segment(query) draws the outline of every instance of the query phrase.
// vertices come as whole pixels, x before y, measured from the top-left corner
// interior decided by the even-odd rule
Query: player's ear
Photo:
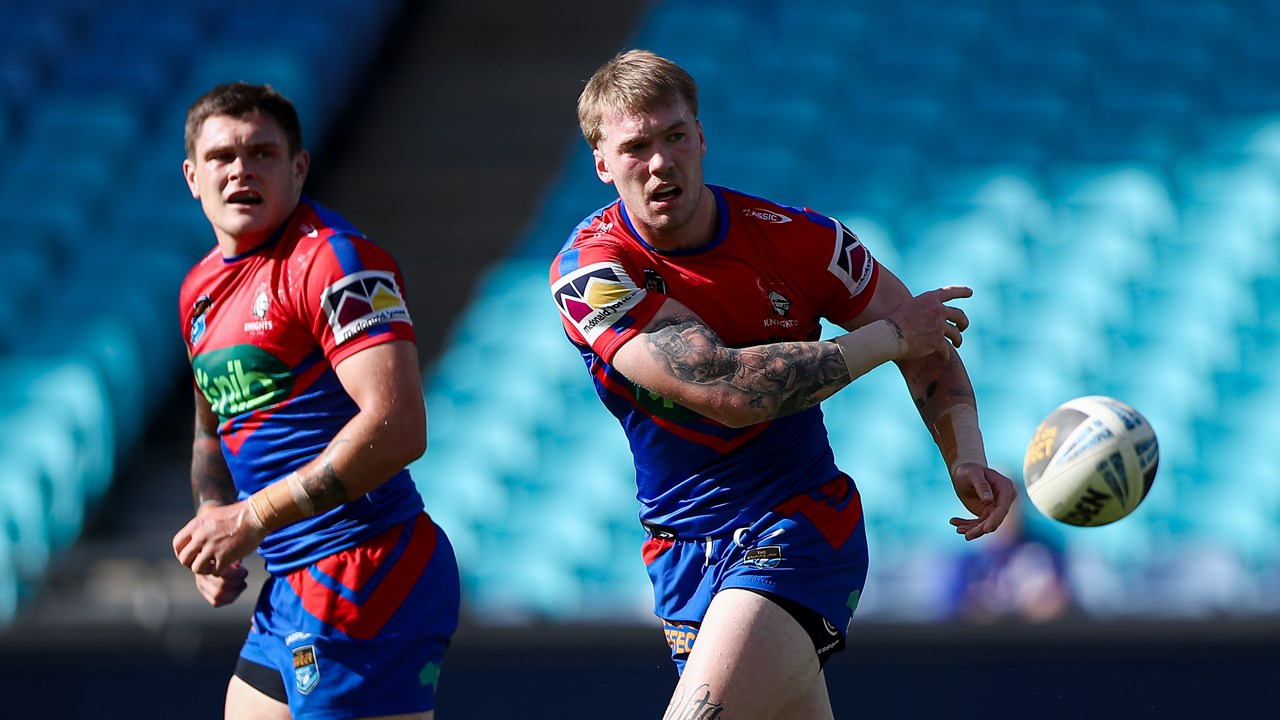
[[[700,147],[700,156],[705,157],[707,150],[707,146],[701,120],[695,120],[697,129]]]
[[[183,160],[183,174],[193,198],[200,199],[199,189],[196,179],[196,169],[195,164],[189,159]]]
[[[305,150],[300,150],[293,160],[294,166],[294,176],[298,187],[302,186],[308,174],[310,161],[309,153]]]
[[[613,184],[613,180],[612,175],[605,161],[604,155],[598,147],[593,150],[593,156],[595,163],[595,169],[600,180],[606,184]]]

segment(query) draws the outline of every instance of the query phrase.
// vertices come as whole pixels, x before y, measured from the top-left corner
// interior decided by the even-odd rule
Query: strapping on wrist
[[[292,473],[283,480],[275,482],[252,494],[249,499],[252,518],[265,534],[289,524],[316,514],[316,508],[313,500],[306,492],[297,473]]]
[[[866,374],[883,363],[898,359],[905,350],[905,339],[897,324],[886,318],[832,339],[839,348],[848,368],[851,380]]]
[[[960,403],[947,408],[940,413],[933,429],[935,437],[948,468],[949,473],[953,476],[957,467],[962,464],[973,463],[986,467],[988,463],[975,406],[965,403]]]

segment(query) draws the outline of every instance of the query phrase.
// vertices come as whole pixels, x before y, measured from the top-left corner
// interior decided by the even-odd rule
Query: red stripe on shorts
[[[788,516],[799,512],[806,516],[819,530],[833,548],[839,548],[846,542],[862,520],[863,512],[859,493],[855,490],[851,493],[850,483],[846,475],[840,475],[819,488],[824,497],[816,499],[805,493],[792,498],[777,507],[777,511]]]
[[[303,568],[290,574],[288,580],[307,611],[354,639],[365,640],[374,638],[408,596],[433,556],[436,542],[436,527],[426,515],[420,514],[414,523],[411,538],[398,560],[380,580],[378,586],[359,604],[326,586],[313,576],[313,568],[353,594],[359,594],[392,552],[405,529],[405,525],[399,525],[354,547],[322,559],[310,568]]]

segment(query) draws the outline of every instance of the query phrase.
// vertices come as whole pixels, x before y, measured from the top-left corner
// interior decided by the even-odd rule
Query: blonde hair
[[[663,105],[672,105],[682,99],[696,118],[698,110],[697,85],[689,73],[672,61],[646,50],[630,50],[619,54],[597,70],[586,84],[578,100],[578,119],[583,136],[593,149],[602,138],[601,124],[604,113],[610,111],[638,113]]]

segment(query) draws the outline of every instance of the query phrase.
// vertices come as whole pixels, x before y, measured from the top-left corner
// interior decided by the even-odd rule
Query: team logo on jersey
[[[746,216],[774,224],[785,224],[791,222],[791,218],[776,212],[767,209],[759,208],[744,208],[742,213]]]
[[[189,330],[190,344],[194,345],[202,336],[206,328],[206,319],[205,314],[212,304],[211,297],[206,294],[199,297],[193,304]]]
[[[828,270],[840,279],[849,289],[851,296],[859,294],[868,284],[872,276],[875,264],[874,259],[863,245],[858,237],[840,223],[836,223],[837,239],[835,252]]]
[[[773,287],[762,278],[757,278],[757,286],[762,296],[775,317],[766,317],[763,321],[765,327],[770,328],[777,327],[792,328],[799,325],[799,321],[788,318],[792,303],[790,299],[777,289]]]
[[[267,320],[266,316],[270,308],[271,301],[267,286],[264,282],[260,287],[252,307],[252,314],[257,320],[244,322],[243,331],[247,333],[254,332],[262,332],[272,329],[273,325],[271,320]]]
[[[764,546],[752,548],[745,553],[744,559],[744,563],[762,569],[778,567],[781,562],[782,556],[782,550],[781,546]]]
[[[320,678],[320,674],[314,645],[305,645],[293,649],[292,654],[295,684],[298,691],[304,695],[309,694],[317,685]]]
[[[552,288],[553,296],[563,315],[572,322],[590,343],[612,323],[642,300],[646,291],[636,287],[624,269],[618,263],[597,263],[579,269],[561,278]]]
[[[776,290],[769,292],[768,297],[776,315],[786,316],[789,312],[792,302]]]
[[[392,272],[366,270],[352,273],[340,279],[325,289],[321,295],[321,303],[335,337],[336,344],[340,345],[372,327],[391,322],[403,322],[412,324],[408,311]]]

